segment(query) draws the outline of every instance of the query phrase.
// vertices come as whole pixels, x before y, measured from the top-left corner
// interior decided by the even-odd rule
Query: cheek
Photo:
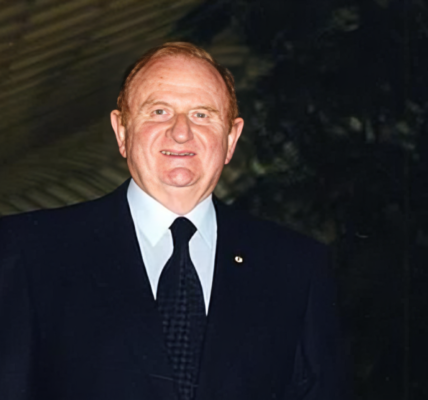
[[[216,129],[208,130],[201,134],[202,140],[204,142],[204,146],[208,151],[213,152],[217,154],[226,151],[227,147],[227,135],[222,127],[216,127]]]
[[[208,156],[212,158],[214,162],[214,159],[223,158],[226,154],[228,145],[227,144],[227,140],[223,137],[217,137],[216,140],[211,141],[209,145],[209,149]]]
[[[152,136],[150,130],[140,128],[136,128],[132,133],[129,138],[130,140],[127,141],[127,147],[129,151],[133,151],[135,153],[142,154],[146,152],[151,148],[153,140],[151,138]]]
[[[141,168],[142,165],[147,166],[149,162],[147,155],[145,151],[147,147],[142,138],[134,134],[127,141],[126,145],[128,158],[128,163],[134,164],[134,168]]]

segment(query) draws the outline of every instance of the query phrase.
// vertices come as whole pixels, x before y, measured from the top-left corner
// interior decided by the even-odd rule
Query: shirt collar
[[[137,228],[149,241],[152,246],[156,245],[164,234],[168,231],[174,220],[180,216],[171,211],[145,192],[131,178],[127,193],[127,197],[131,212],[132,217]],[[200,203],[184,217],[188,218],[195,226],[207,244],[212,248],[215,239],[216,221],[215,209],[212,200],[212,194]]]

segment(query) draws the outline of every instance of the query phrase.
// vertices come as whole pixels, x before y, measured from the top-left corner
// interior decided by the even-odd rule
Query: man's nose
[[[186,115],[178,114],[175,119],[174,123],[170,130],[170,134],[173,139],[178,143],[185,143],[193,138],[193,134],[190,125],[189,121]]]

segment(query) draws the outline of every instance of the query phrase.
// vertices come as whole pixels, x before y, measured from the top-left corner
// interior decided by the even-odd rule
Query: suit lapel
[[[196,400],[204,400],[222,398],[234,398],[230,385],[228,394],[223,392],[224,383],[230,379],[233,368],[231,361],[240,335],[240,331],[245,325],[240,322],[240,312],[242,308],[242,300],[239,295],[240,291],[239,285],[245,284],[245,250],[242,246],[239,231],[239,223],[235,218],[233,213],[229,211],[227,207],[215,200],[218,230],[214,277],[206,330],[203,353],[200,370],[199,385],[196,396]],[[243,262],[238,258],[238,263],[235,257],[241,257]]]
[[[141,254],[126,196],[129,180],[114,192],[99,201],[104,203],[104,209],[100,213],[100,224],[98,247],[94,254],[103,254],[103,262],[96,262],[93,270],[97,286],[104,292],[108,302],[117,321],[125,327],[124,332],[129,348],[131,357],[136,367],[144,370],[147,374],[155,392],[160,400],[176,400],[172,378],[173,374],[164,344],[161,324],[157,309]]]

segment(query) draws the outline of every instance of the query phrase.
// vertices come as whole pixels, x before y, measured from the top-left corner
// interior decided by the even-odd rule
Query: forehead
[[[226,84],[218,71],[210,64],[204,60],[178,55],[172,56],[164,56],[153,59],[137,73],[131,84],[130,91],[130,99],[142,96],[148,96],[156,91],[190,92],[194,90],[195,94],[208,93],[211,97],[222,98],[218,101],[224,102],[228,96]]]

